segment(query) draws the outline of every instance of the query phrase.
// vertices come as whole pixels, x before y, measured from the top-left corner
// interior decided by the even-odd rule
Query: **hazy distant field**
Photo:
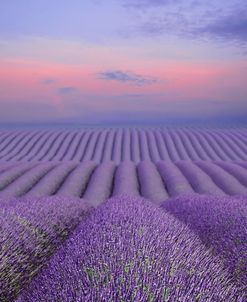
[[[103,128],[105,129],[65,130],[0,131],[0,217],[2,232],[0,259],[0,301],[14,301],[21,292],[17,301],[152,301],[216,301],[246,302],[247,210],[247,133],[246,129],[201,129],[183,128],[179,129],[143,128]]]
[[[124,128],[120,129],[108,128],[91,128],[84,130],[42,130],[0,131],[0,161],[66,161],[71,160],[78,161],[83,161],[92,160],[98,163],[111,160],[117,163],[127,160],[137,163],[143,160],[149,160],[156,162],[161,160],[176,161],[180,160],[247,161],[247,131],[243,128],[238,129],[198,130],[190,128],[185,128],[170,130],[159,128]]]

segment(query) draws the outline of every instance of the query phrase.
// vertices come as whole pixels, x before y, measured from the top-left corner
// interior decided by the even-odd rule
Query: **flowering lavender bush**
[[[179,155],[179,158],[183,160],[190,160],[190,158],[187,153],[189,151],[185,147],[181,140],[178,130],[172,129],[171,131],[170,129],[170,134],[175,145]]]
[[[225,266],[230,273],[231,277],[236,283],[241,290],[247,294],[247,209],[247,197],[240,197],[236,198],[230,197],[214,197],[193,195],[190,197],[180,197],[164,202],[162,207],[189,226],[191,230],[198,235],[207,248],[211,248],[214,255],[219,255]]]
[[[136,128],[132,128],[131,131],[131,159],[134,163],[138,163],[140,160],[140,152],[139,139],[138,130]]]
[[[48,161],[52,159],[62,147],[63,143],[65,142],[68,135],[69,135],[69,131],[63,130],[60,135],[54,140],[47,150],[42,156],[40,159],[40,160],[44,161]]]
[[[161,156],[160,147],[158,142],[156,142],[156,138],[154,133],[155,132],[148,129],[146,132],[148,143],[150,154],[151,160],[155,163],[159,161]]]
[[[142,129],[139,129],[139,138],[141,159],[143,161],[149,161],[151,160],[149,148],[148,142],[147,135],[146,131]]]
[[[5,197],[3,198],[10,197],[16,197],[21,196],[23,195],[39,182],[39,180],[53,168],[57,165],[54,163],[49,162],[47,163],[41,163],[37,166],[35,166],[19,177],[12,182],[0,192],[0,198]]]
[[[72,129],[62,142],[60,146],[59,145],[55,153],[50,160],[54,161],[58,161],[62,160],[64,156],[67,152],[69,148],[71,143],[74,139],[77,131],[73,130]]]
[[[8,152],[10,152],[15,148],[29,135],[30,135],[30,131],[25,131],[27,132],[19,131],[17,132],[13,131],[15,132],[9,132],[9,134],[3,142],[1,142],[0,151],[0,156],[2,156],[8,154]]]
[[[56,141],[62,133],[63,132],[51,131],[50,132],[51,135],[49,135],[38,149],[35,148],[39,143],[34,146],[29,152],[29,156],[30,155],[32,156],[24,157],[29,161],[35,160],[39,161],[43,159],[42,158],[46,156],[49,151],[51,151],[52,147]],[[35,152],[33,152],[34,150],[32,149],[36,149]],[[17,158],[16,159],[17,161]]]
[[[15,166],[10,168],[2,173],[1,172],[0,179],[0,190],[1,190],[11,183],[17,178],[32,168],[38,165],[34,163],[21,163],[23,164],[18,164]]]
[[[239,182],[243,184],[243,185],[247,187],[247,171],[245,168],[233,163],[227,162],[217,162],[217,163],[220,167],[224,169],[229,173],[231,174],[238,179]]]
[[[138,127],[136,128],[93,128],[62,130],[13,131],[5,132],[0,132],[0,161],[18,161],[22,160],[51,161],[65,161],[69,160],[80,161],[88,161],[103,162],[112,160],[117,164],[122,161],[127,161],[131,160],[138,164],[141,160],[150,160],[155,163],[161,160],[169,160],[173,161],[184,160],[201,160],[228,161],[237,160],[244,161],[247,159],[246,128],[241,132],[232,129],[227,131],[212,129],[214,130],[205,130],[182,128],[178,129],[146,128]]]
[[[90,178],[93,172],[96,167],[95,163],[91,161],[87,161],[79,164],[77,166],[69,175],[66,179],[64,183],[62,183],[62,184],[56,193],[56,195],[67,196],[81,197],[83,194],[86,188]]]
[[[82,145],[78,148],[78,152],[79,151],[84,149],[84,151],[81,155],[81,159],[84,161],[90,161],[93,156],[94,155],[97,143],[100,137],[100,131],[96,131],[96,130],[92,132],[88,138],[85,134],[85,136],[84,140],[83,139],[82,143],[84,142],[84,146]]]
[[[9,302],[13,300],[19,292],[23,286],[27,285],[43,264],[59,244],[66,238],[68,234],[82,219],[90,209],[87,203],[79,199],[69,199],[55,197],[51,198],[31,199],[15,199],[11,200],[0,208],[0,225],[1,229],[0,248],[0,302]]]
[[[65,162],[58,165],[41,178],[41,180],[26,193],[26,196],[31,197],[42,197],[52,195],[56,193],[59,189],[61,185],[72,170],[76,167],[76,163],[72,162]]]
[[[184,161],[180,161],[176,163],[177,166],[181,171],[184,175],[187,180],[191,185],[193,187],[194,191],[200,194],[221,195],[225,195],[225,193],[222,189],[218,187],[208,174],[198,167],[194,162]],[[177,185],[177,180],[175,182]]]
[[[112,147],[114,142],[115,136],[116,135],[115,131],[109,131],[106,138],[104,149],[102,155],[101,161],[104,162],[105,162],[109,161],[113,159],[112,156]]]
[[[120,195],[127,193],[132,196],[136,196],[140,195],[139,190],[139,186],[136,168],[136,166],[133,162],[127,161],[120,163],[117,168],[115,173],[114,180],[113,196]]]
[[[20,140],[19,144],[17,144],[13,147],[11,151],[9,150],[6,155],[0,157],[1,161],[3,159],[7,161],[14,159],[16,160],[16,157],[21,158],[24,154],[28,153],[31,147],[39,141],[43,134],[39,131],[31,131],[29,135],[28,135],[24,138]]]
[[[113,187],[113,180],[116,167],[114,163],[112,162],[106,162],[108,163],[103,163],[99,165],[98,166],[93,173],[91,177],[85,192],[83,196],[86,200],[88,200],[95,206],[97,206],[111,195]]]
[[[201,242],[195,234],[185,225],[163,211],[156,205],[142,199],[123,196],[108,200],[96,209],[88,219],[81,223],[75,232],[51,259],[43,270],[21,294],[15,302],[51,302],[64,301],[68,302],[105,301],[149,301],[176,302],[180,301],[209,302],[218,302],[227,301],[244,302],[244,293],[238,293],[225,272],[218,257],[213,255]]]
[[[16,165],[20,165],[20,163],[12,161],[13,162],[1,162],[0,165],[0,174],[8,170],[13,167],[18,166]]]
[[[138,177],[140,184],[141,194],[142,196],[151,200],[157,203],[159,203],[168,198],[168,194],[165,188],[165,186],[159,173],[156,167],[153,162],[147,161],[143,161],[138,165],[137,169],[138,173]]]
[[[239,182],[235,177],[226,171],[222,168],[210,162],[200,161],[201,162],[197,162],[197,165],[212,178],[216,185],[221,188],[224,192],[230,195],[247,195],[247,187],[246,187]]]
[[[157,165],[158,170],[162,178],[165,185],[170,196],[175,196],[183,194],[190,194],[194,192],[190,184],[186,178],[174,163],[164,161],[160,161]]]
[[[170,160],[170,158],[167,147],[160,130],[159,129],[155,129],[153,132],[157,146],[158,151],[160,155],[160,159],[163,160]]]
[[[50,136],[51,137],[53,133],[52,131],[44,131],[46,132],[42,132],[40,137],[39,137],[37,141],[32,141],[32,144],[24,153],[24,149],[22,155],[17,155],[10,159],[13,160],[24,161],[28,161],[31,159],[41,151],[43,147],[46,143]]]

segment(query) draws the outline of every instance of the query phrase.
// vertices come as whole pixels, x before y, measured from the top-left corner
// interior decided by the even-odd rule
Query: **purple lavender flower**
[[[90,209],[85,201],[78,199],[68,199],[56,197],[37,199],[14,199],[4,203],[0,210],[0,226],[1,230],[0,247],[0,302],[12,302],[23,286],[29,283],[32,278],[38,271],[57,246],[66,238],[68,234],[82,219]]]
[[[151,200],[154,202],[159,203],[168,198],[168,194],[166,190],[165,185],[154,163],[153,163],[149,161],[143,161],[138,165],[137,169],[138,173],[138,178],[140,183],[141,195],[146,198]]]
[[[189,197],[179,197],[164,202],[162,207],[172,214],[178,219],[185,223],[199,237],[206,247],[212,249],[212,253],[219,256],[225,267],[229,272],[232,279],[238,286],[240,291],[247,293],[247,206],[247,197],[229,197],[225,196],[219,197],[214,197],[193,195]]]
[[[51,302],[64,301],[68,302],[103,301],[165,301],[170,302],[185,301],[216,302],[229,301],[244,302],[243,293],[239,294],[224,270],[220,259],[212,254],[192,231],[184,224],[180,222],[154,204],[144,199],[121,196],[109,200],[97,208],[88,219],[82,222],[70,238],[51,259],[45,268],[21,294],[15,302]]]
[[[164,184],[165,185],[170,196],[175,196],[183,194],[191,194],[194,192],[189,182],[183,174],[175,164],[170,162],[165,161],[161,161],[157,163],[157,168],[163,180]]]

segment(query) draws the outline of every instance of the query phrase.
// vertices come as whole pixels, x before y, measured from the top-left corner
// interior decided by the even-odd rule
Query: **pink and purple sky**
[[[51,123],[116,124],[163,124],[167,121],[222,121],[235,123],[247,121],[247,0],[82,0],[21,0],[0,1],[0,122],[5,123]]]

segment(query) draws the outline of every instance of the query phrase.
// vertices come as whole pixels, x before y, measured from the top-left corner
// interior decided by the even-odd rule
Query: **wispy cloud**
[[[51,78],[47,78],[49,79],[45,79],[40,82],[43,84],[48,85],[52,84],[56,82],[56,80]]]
[[[137,8],[141,8],[154,7],[161,6],[176,2],[176,3],[181,1],[179,0],[176,1],[172,0],[124,0],[123,2],[125,6],[127,6]]]
[[[68,86],[70,87],[62,87],[58,88],[58,93],[62,95],[70,95],[75,93],[79,91],[78,90],[76,87]]]
[[[133,72],[127,72],[116,70],[114,71],[108,71],[97,73],[97,78],[104,80],[117,81],[117,82],[128,83],[139,86],[149,85],[158,82],[158,79],[150,77],[148,77],[132,73]]]
[[[199,33],[208,35],[214,38],[216,37],[227,40],[231,40],[241,42],[247,42],[247,12],[245,11],[235,11],[234,14],[221,18],[211,24],[208,25],[199,29]]]
[[[61,87],[59,88],[58,89],[58,93],[62,95],[70,95],[75,93],[79,91],[78,90],[76,87]]]
[[[184,0],[171,1],[169,0],[124,0],[124,5],[136,10],[136,28],[132,31],[141,35],[158,36],[163,36],[172,35],[189,39],[195,39],[199,41],[205,39],[213,41],[217,40],[234,43],[239,46],[241,43],[246,45],[247,39],[247,8],[246,1],[242,0],[232,0],[228,2],[218,1],[214,3],[210,3],[210,1]],[[138,14],[140,8],[141,13]]]

